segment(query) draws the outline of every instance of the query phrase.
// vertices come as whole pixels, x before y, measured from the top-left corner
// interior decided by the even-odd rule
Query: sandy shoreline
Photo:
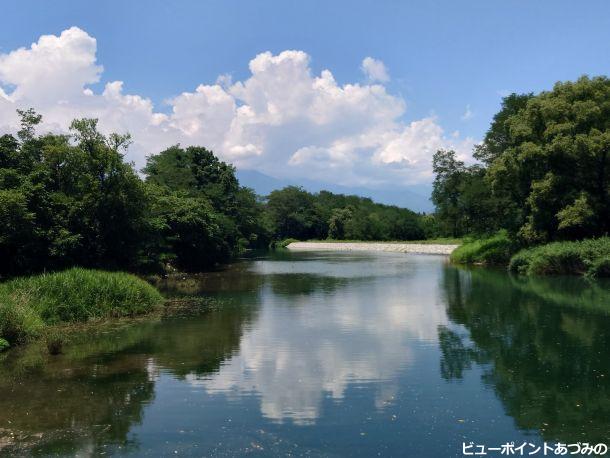
[[[325,242],[293,242],[287,246],[288,249],[298,251],[314,251],[318,250],[331,251],[374,251],[395,252],[421,254],[433,254],[448,255],[459,246],[457,245],[426,244],[408,243],[372,243],[344,242],[346,243],[336,242],[331,243]]]

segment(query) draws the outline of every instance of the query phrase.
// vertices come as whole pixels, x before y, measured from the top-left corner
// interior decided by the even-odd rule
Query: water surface
[[[588,283],[577,278],[515,279],[500,271],[459,269],[448,265],[445,257],[383,253],[280,252],[263,255],[234,264],[226,270],[161,285],[168,295],[200,295],[213,298],[219,306],[211,312],[126,323],[76,337],[61,356],[48,357],[36,345],[3,355],[0,370],[0,454],[81,455],[101,454],[222,456],[255,455],[461,457],[463,442],[496,446],[508,442],[607,442],[610,435],[610,285],[606,282]]]

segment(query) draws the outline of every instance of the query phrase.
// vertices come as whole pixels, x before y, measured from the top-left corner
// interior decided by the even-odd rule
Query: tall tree
[[[557,83],[552,90],[529,98],[524,108],[509,116],[506,122],[508,129],[507,147],[490,163],[488,174],[493,193],[508,200],[507,207],[519,223],[518,235],[526,242],[531,243],[563,238],[577,238],[604,234],[610,231],[610,81],[607,77],[583,77],[575,82]]]

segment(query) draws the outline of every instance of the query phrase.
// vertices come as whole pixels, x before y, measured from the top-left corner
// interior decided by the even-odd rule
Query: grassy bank
[[[553,275],[568,274],[585,275],[591,277],[610,277],[610,237],[601,237],[603,238],[568,242],[557,242],[523,250],[514,255],[510,261],[509,270],[515,273],[529,275]]]
[[[153,310],[163,302],[163,296],[152,286],[132,274],[73,268],[62,272],[19,278],[0,284],[0,346],[21,344],[33,338],[49,336],[49,326],[65,323],[76,323],[109,318],[142,315]]]
[[[556,242],[525,249],[517,252],[516,246],[503,231],[492,237],[481,239],[466,239],[464,244],[459,247],[452,253],[450,258],[452,262],[464,264],[503,265],[508,265],[511,272],[523,275],[585,275],[591,277],[610,277],[610,237],[605,237],[580,241],[562,242]]]
[[[450,256],[451,261],[456,263],[467,264],[498,265],[507,264],[515,250],[514,245],[505,232],[500,232],[492,237],[481,239],[465,239],[463,244],[454,250]]]

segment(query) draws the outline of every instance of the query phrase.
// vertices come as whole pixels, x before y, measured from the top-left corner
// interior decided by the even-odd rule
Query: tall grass
[[[63,323],[84,322],[93,319],[140,315],[151,311],[164,300],[161,294],[151,285],[131,274],[74,268],[62,272],[19,278],[0,284],[0,337],[12,345],[21,343],[45,333],[45,326]]]
[[[522,250],[512,257],[509,266],[509,270],[515,273],[529,275],[549,275],[553,274],[580,275],[586,275],[592,277],[610,277],[610,237],[602,237],[602,238],[568,242],[556,242],[528,249]]]
[[[479,239],[465,239],[464,243],[453,251],[450,256],[452,262],[464,264],[475,264],[496,265],[507,264],[511,256],[515,249],[515,245],[509,238],[506,232],[500,231],[495,235],[487,238]]]

